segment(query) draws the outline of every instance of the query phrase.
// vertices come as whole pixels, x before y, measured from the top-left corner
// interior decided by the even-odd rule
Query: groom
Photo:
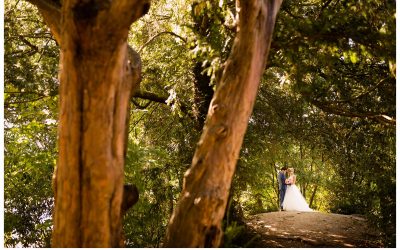
[[[287,185],[286,185],[285,181],[286,179],[286,175],[287,167],[285,166],[283,167],[282,167],[280,171],[278,176],[279,188],[280,206],[280,211],[283,210],[282,204],[284,199],[285,194]]]

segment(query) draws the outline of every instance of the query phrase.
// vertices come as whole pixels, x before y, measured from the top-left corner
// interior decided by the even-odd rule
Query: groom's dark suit
[[[280,207],[282,210],[282,205],[284,198],[287,186],[285,183],[286,177],[285,178],[285,173],[282,171],[279,172],[278,180],[279,184],[280,200]]]

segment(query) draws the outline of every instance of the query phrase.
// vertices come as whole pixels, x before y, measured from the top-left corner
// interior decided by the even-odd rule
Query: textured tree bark
[[[149,0],[90,1],[70,0],[63,1],[62,6],[58,6],[51,1],[41,0],[29,0],[38,7],[44,18],[61,47],[60,68],[60,109],[59,132],[59,157],[54,178],[55,206],[53,217],[53,226],[52,247],[115,247],[122,246],[121,210],[123,195],[123,171],[126,142],[126,124],[131,93],[139,84],[141,67],[139,54],[129,49],[126,42],[130,24],[146,13],[149,8]]]
[[[231,53],[228,59],[209,108],[205,126],[194,156],[191,168],[185,173],[183,188],[180,199],[169,222],[164,247],[216,247],[220,245],[222,236],[221,225],[237,160],[249,118],[253,108],[261,76],[265,67],[273,32],[276,16],[280,7],[282,0],[237,0],[237,10],[239,14],[238,31]]]

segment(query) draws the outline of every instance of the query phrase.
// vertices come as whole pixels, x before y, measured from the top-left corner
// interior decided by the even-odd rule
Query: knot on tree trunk
[[[221,139],[226,137],[228,135],[229,131],[229,129],[227,125],[225,124],[220,124],[218,125],[217,125],[213,127],[212,128],[212,129],[215,134],[217,138],[217,139]]]
[[[211,108],[211,109],[209,113],[210,116],[216,119],[220,119],[226,117],[228,110],[226,105],[222,103],[217,103],[216,101],[212,101]]]
[[[136,204],[139,198],[139,193],[137,187],[133,184],[125,184],[124,187],[123,194],[123,198],[121,206],[121,215],[123,216],[127,211],[130,208],[135,204]]]

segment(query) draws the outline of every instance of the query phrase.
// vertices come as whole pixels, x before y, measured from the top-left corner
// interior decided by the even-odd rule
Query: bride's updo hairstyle
[[[294,174],[294,168],[288,168],[287,172],[288,170],[288,174]]]

